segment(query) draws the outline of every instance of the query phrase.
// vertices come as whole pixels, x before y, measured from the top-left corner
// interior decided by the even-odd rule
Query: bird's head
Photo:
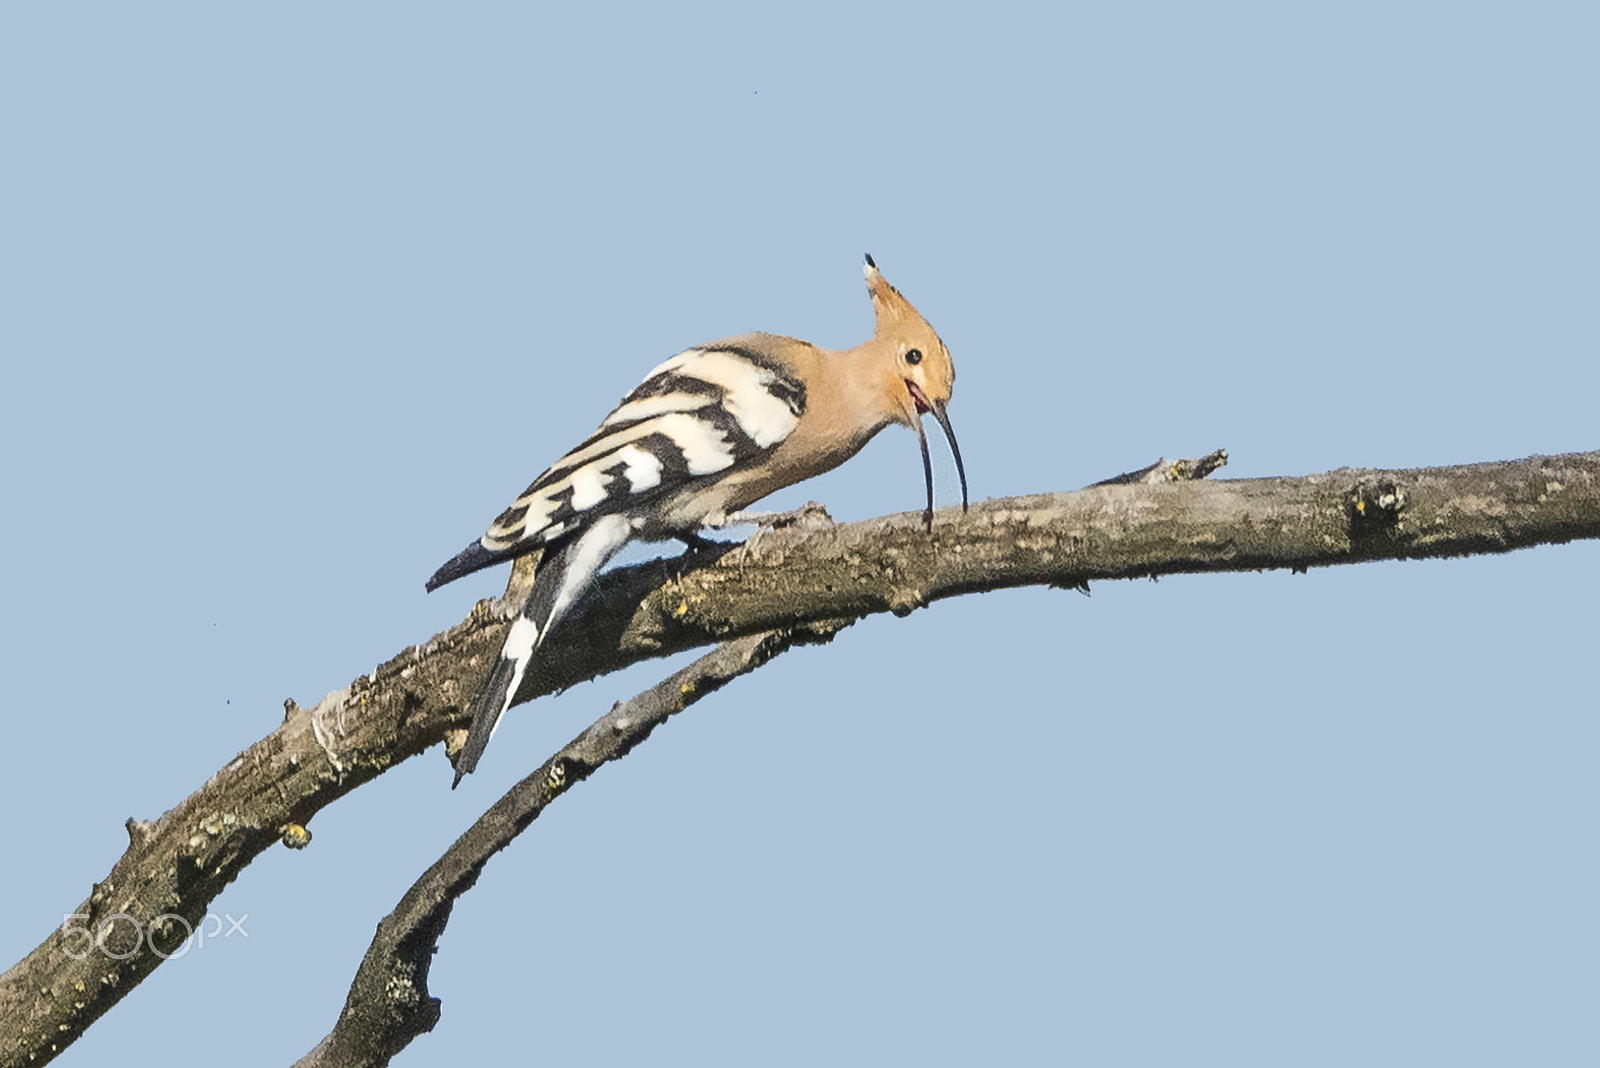
[[[939,423],[950,444],[960,478],[964,511],[967,506],[966,480],[957,441],[946,410],[952,396],[955,373],[949,350],[934,330],[901,293],[886,281],[869,253],[863,270],[877,321],[872,346],[882,370],[882,384],[893,420],[914,430],[918,436],[923,458],[928,497],[925,519],[931,531],[933,499],[932,468],[920,416],[930,412]]]

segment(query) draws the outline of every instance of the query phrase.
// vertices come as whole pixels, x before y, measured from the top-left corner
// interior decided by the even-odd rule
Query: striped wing
[[[769,335],[753,334],[683,351],[660,365],[606,417],[597,431],[547,470],[496,519],[479,544],[496,555],[524,551],[573,531],[601,516],[633,509],[761,460],[793,431],[806,407],[806,388],[788,364],[769,354],[775,343],[798,343]]]

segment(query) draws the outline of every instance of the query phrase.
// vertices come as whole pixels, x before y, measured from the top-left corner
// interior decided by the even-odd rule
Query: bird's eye
[[[915,366],[920,363],[923,357],[920,349],[912,348],[905,353],[904,358],[907,364]]]

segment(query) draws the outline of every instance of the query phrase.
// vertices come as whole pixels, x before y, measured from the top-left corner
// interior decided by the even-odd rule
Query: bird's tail
[[[458,786],[464,776],[474,770],[496,728],[506,706],[518,673],[516,661],[502,654],[489,678],[473,702],[471,726],[466,743],[457,757],[452,789]]]
[[[457,757],[453,790],[465,775],[473,771],[504,712],[508,709],[546,634],[557,626],[568,610],[589,587],[597,573],[632,535],[631,526],[626,516],[612,515],[597,520],[576,536],[554,548],[541,559],[528,597],[511,627],[497,663],[472,705],[472,721],[467,742]]]

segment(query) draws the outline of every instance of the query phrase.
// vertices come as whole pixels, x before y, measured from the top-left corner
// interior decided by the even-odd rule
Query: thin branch
[[[346,1068],[385,1064],[414,1038],[431,1030],[440,1016],[439,1000],[429,996],[427,980],[432,958],[455,901],[475,884],[489,858],[526,830],[548,805],[605,764],[622,758],[666,719],[795,646],[829,641],[846,621],[784,632],[768,632],[732,640],[661,682],[613,708],[505,794],[420,877],[381,923],[354,979],[347,1000],[333,1031],[298,1064],[305,1067],[336,1065]]]
[[[1497,552],[1600,535],[1600,452],[1457,467],[1386,471],[1341,470],[1308,477],[1099,486],[1075,492],[987,501],[967,513],[940,511],[929,536],[916,513],[818,529],[767,530],[750,548],[642,565],[609,573],[556,634],[518,695],[523,701],[642,660],[744,635],[889,611],[902,615],[947,596],[1027,585],[1079,587],[1093,580],[1188,572],[1304,568],[1365,561]],[[285,721],[156,822],[129,821],[128,850],[76,911],[91,932],[120,912],[154,928],[155,949],[172,952],[215,897],[256,856],[278,840],[303,845],[314,813],[464,724],[464,704],[497,656],[507,623],[484,601],[461,623],[305,709],[287,702]],[[139,930],[121,923],[105,931],[104,950],[132,954],[120,960],[98,949],[75,959],[85,935],[54,932],[0,979],[0,1065],[43,1064],[159,965],[161,957],[133,941]]]

